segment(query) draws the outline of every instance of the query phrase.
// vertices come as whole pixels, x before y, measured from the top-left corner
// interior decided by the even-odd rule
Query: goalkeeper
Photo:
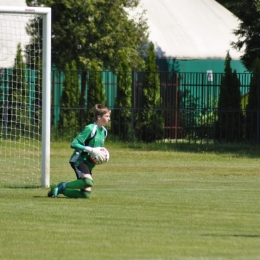
[[[107,135],[107,131],[105,127],[110,120],[110,116],[111,112],[107,107],[100,104],[96,104],[93,109],[94,116],[95,122],[90,124],[86,126],[83,130],[72,142],[70,146],[74,151],[70,159],[70,164],[74,171],[76,175],[77,179],[73,181],[69,182],[62,182],[57,185],[51,185],[51,189],[48,193],[48,197],[56,197],[60,194],[64,195],[71,198],[90,198],[91,191],[92,185],[93,187],[92,170],[95,165],[91,160],[90,155],[98,160],[105,160],[105,155],[98,149],[95,147],[104,147],[104,142]]]

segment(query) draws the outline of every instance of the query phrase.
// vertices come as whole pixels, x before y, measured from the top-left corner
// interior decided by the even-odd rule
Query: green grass
[[[247,259],[260,259],[260,197],[259,148],[234,146],[164,145],[118,144],[107,143],[111,159],[107,164],[98,166],[93,170],[94,184],[91,200],[65,198],[62,194],[56,199],[46,197],[48,189],[42,188],[0,188],[0,203],[1,207],[0,220],[1,231],[0,242],[0,259],[114,259],[190,259]],[[74,179],[74,174],[67,161],[71,152],[68,143],[52,143],[51,154],[51,182],[69,181]]]

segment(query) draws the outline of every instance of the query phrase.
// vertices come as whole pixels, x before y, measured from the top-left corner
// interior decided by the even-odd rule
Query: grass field
[[[260,172],[259,150],[252,150],[251,148],[202,146],[176,146],[171,144],[164,146],[120,145],[109,143],[105,146],[109,149],[111,158],[108,163],[97,167],[93,170],[94,184],[91,200],[65,198],[62,194],[56,199],[46,197],[48,188],[0,188],[0,203],[1,207],[0,220],[1,229],[0,242],[0,259],[78,259],[185,259],[244,259],[248,260],[260,259]],[[74,180],[74,174],[67,163],[71,152],[68,143],[52,143],[51,152],[51,183]]]

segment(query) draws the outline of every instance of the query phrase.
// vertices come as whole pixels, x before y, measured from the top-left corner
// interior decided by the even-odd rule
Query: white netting
[[[42,116],[41,105],[41,99],[42,95],[41,90],[41,65],[42,57],[40,37],[30,37],[26,32],[26,27],[29,21],[33,19],[37,21],[34,27],[30,29],[40,34],[41,30],[41,16],[37,15],[23,14],[10,14],[0,13],[0,186],[17,187],[35,187],[41,185],[41,120]]]

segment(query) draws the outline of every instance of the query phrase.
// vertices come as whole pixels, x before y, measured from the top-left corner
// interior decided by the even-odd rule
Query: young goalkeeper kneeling
[[[64,195],[71,198],[90,198],[91,190],[92,185],[93,187],[92,170],[95,165],[91,157],[94,157],[98,160],[104,160],[103,155],[97,147],[104,147],[104,142],[107,135],[107,131],[105,127],[110,120],[110,116],[111,112],[107,107],[99,104],[96,104],[93,109],[95,122],[90,124],[85,127],[81,133],[75,138],[71,144],[71,148],[75,149],[70,159],[70,163],[78,179],[70,182],[62,182],[57,185],[51,185],[51,189],[48,193],[48,197],[56,197],[60,194]]]

